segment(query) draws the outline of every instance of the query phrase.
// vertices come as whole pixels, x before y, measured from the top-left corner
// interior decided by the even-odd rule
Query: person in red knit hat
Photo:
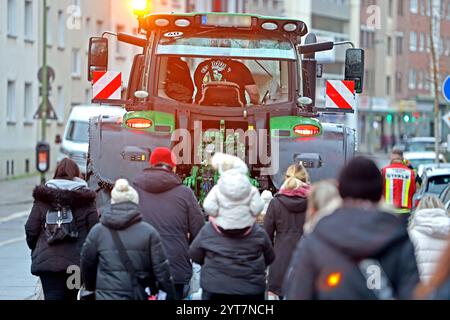
[[[134,181],[134,186],[138,192],[140,200],[139,207],[145,221],[149,223],[160,233],[165,251],[168,255],[171,272],[175,285],[177,299],[185,299],[189,292],[189,285],[192,275],[192,265],[188,253],[189,246],[205,223],[204,215],[192,190],[184,185],[179,176],[175,174],[176,170],[176,157],[169,148],[156,148],[151,152],[150,163],[151,167],[143,171]]]
[[[167,169],[174,170],[176,169],[176,158],[175,156],[170,149],[162,147],[157,147],[159,148],[155,148],[151,154],[150,161],[151,166],[154,167],[166,167]]]

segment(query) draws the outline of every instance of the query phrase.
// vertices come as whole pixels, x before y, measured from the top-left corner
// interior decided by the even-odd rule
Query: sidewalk
[[[6,216],[10,215],[14,213],[21,212],[25,210],[30,208],[33,200],[32,197],[32,193],[35,186],[40,184],[40,176],[34,176],[21,179],[0,181],[0,218]]]
[[[24,227],[33,203],[32,192],[35,186],[39,184],[40,180],[38,176],[24,178],[6,181],[0,181],[0,300],[35,300],[38,289],[38,278],[34,277],[30,272],[30,263],[31,265],[30,251],[26,243]]]

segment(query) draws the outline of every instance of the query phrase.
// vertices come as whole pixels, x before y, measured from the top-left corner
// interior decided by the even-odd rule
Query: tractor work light
[[[159,27],[165,27],[169,25],[170,21],[167,19],[158,19],[155,21],[155,25]]]
[[[294,127],[294,133],[299,136],[304,137],[315,137],[321,134],[321,128],[318,126],[311,124],[301,124]]]
[[[274,31],[278,29],[278,25],[276,23],[270,22],[267,22],[263,23],[261,27],[265,30],[270,31]]]
[[[283,29],[287,32],[293,32],[297,30],[297,25],[293,23],[288,23],[284,25]]]
[[[148,0],[131,0],[129,4],[134,13],[138,15],[145,15],[149,10],[149,5]]]
[[[131,118],[133,119],[128,119],[126,122],[126,126],[133,129],[142,130],[151,128],[153,125],[152,121],[150,119],[140,118]]]
[[[190,20],[186,19],[178,19],[175,21],[175,25],[179,27],[189,27],[191,24]]]
[[[216,26],[221,27],[237,27],[248,28],[252,27],[252,16],[231,15],[209,14],[202,16],[201,22],[203,26],[212,26],[212,27]]]

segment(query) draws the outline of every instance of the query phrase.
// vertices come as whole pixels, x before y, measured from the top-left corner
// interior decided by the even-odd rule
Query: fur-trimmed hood
[[[56,205],[57,204],[65,206],[69,206],[73,208],[87,206],[93,204],[96,198],[96,193],[89,189],[67,190],[51,188],[46,186],[37,186],[33,192],[33,198],[37,201],[52,205]]]

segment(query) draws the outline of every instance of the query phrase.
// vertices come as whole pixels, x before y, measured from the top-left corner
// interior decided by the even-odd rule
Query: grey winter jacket
[[[164,169],[152,168],[146,170],[135,179],[134,184],[139,194],[140,203],[139,207],[145,221],[149,223],[157,230],[160,235],[170,263],[171,273],[176,284],[188,284],[192,276],[192,266],[188,254],[189,245],[196,236],[205,223],[205,219],[197,200],[192,190],[182,184],[181,179],[174,173]]]
[[[135,300],[135,292],[131,277],[121,260],[109,229],[117,230],[130,258],[134,268],[139,275],[144,277],[152,273],[160,285],[160,289],[168,293],[169,298],[174,298],[174,291],[173,280],[170,274],[169,265],[159,234],[151,225],[142,221],[142,216],[139,212],[137,205],[131,202],[126,202],[112,205],[101,213],[101,223],[96,225],[88,235],[81,254],[81,262],[82,276],[87,290],[96,292],[96,300]]]
[[[211,223],[206,224],[192,244],[189,251],[190,256],[195,263],[202,265],[201,274],[201,286],[204,291],[215,294],[238,295],[255,295],[264,294],[266,287],[266,282],[265,273],[266,269],[275,259],[273,248],[265,231],[259,225],[255,225],[249,234],[232,232],[218,229],[216,230]]]
[[[368,270],[364,276],[357,264],[363,260],[370,259],[378,261],[390,282],[394,298],[402,300],[413,298],[414,290],[420,281],[414,253],[414,247],[409,238],[405,221],[391,214],[373,209],[348,208],[339,209],[331,215],[322,219],[312,233],[300,240],[299,245],[294,254],[285,281],[285,294],[288,300],[372,300],[377,299],[376,293],[368,288],[367,277],[373,275],[373,270]]]

